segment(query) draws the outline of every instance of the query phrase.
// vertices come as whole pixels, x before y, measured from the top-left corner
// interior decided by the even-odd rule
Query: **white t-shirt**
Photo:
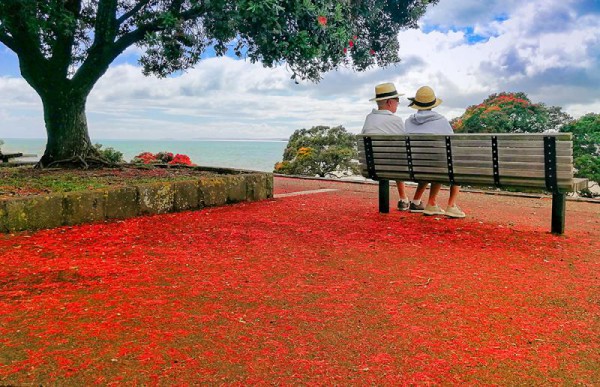
[[[406,134],[403,121],[401,118],[395,115],[391,111],[374,109],[367,116],[362,130],[362,134]]]
[[[454,134],[451,126],[446,118],[438,113],[430,110],[422,110],[410,116],[405,123],[406,131],[411,134]]]

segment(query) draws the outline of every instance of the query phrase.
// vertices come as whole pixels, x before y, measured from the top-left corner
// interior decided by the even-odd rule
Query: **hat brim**
[[[434,108],[440,105],[443,101],[442,99],[438,98],[436,98],[436,102],[432,105],[428,106],[419,106],[414,103],[415,102],[414,99],[411,99],[411,103],[407,106],[409,107],[418,110],[429,110]]]
[[[403,93],[396,93],[396,94],[384,97],[378,98],[374,98],[368,100],[370,101],[380,101],[390,99],[397,98],[404,95]]]

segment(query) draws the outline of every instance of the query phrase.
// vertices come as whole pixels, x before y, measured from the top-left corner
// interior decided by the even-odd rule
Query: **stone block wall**
[[[123,219],[143,215],[161,214],[170,212],[199,209],[206,207],[246,201],[257,201],[273,197],[273,175],[269,173],[215,169],[216,175],[181,181],[148,183],[129,186],[94,190],[32,196],[20,198],[0,199],[0,232],[7,232],[53,228],[65,225],[73,225],[113,219]]]

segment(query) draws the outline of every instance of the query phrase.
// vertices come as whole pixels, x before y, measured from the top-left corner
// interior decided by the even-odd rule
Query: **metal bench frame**
[[[464,134],[442,135],[359,135],[359,153],[363,176],[379,182],[379,212],[389,213],[389,180],[410,181],[422,181],[461,185],[507,187],[542,189],[552,193],[552,214],[551,233],[564,234],[565,220],[565,193],[587,188],[588,180],[573,177],[572,133],[539,134]]]

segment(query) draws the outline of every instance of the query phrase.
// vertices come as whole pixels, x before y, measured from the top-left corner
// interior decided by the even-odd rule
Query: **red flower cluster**
[[[168,164],[175,165],[175,164],[182,165],[190,165],[188,166],[194,165],[191,161],[189,157],[189,156],[181,154],[176,154],[172,160],[168,162]]]
[[[132,162],[137,163],[149,164],[155,162],[157,162],[155,155],[149,152],[144,152],[136,156]]]
[[[189,157],[189,156],[182,154],[178,154],[174,155],[170,152],[161,152],[154,154],[147,152],[143,152],[135,157],[132,161],[132,163],[155,164],[183,165],[194,166]]]

